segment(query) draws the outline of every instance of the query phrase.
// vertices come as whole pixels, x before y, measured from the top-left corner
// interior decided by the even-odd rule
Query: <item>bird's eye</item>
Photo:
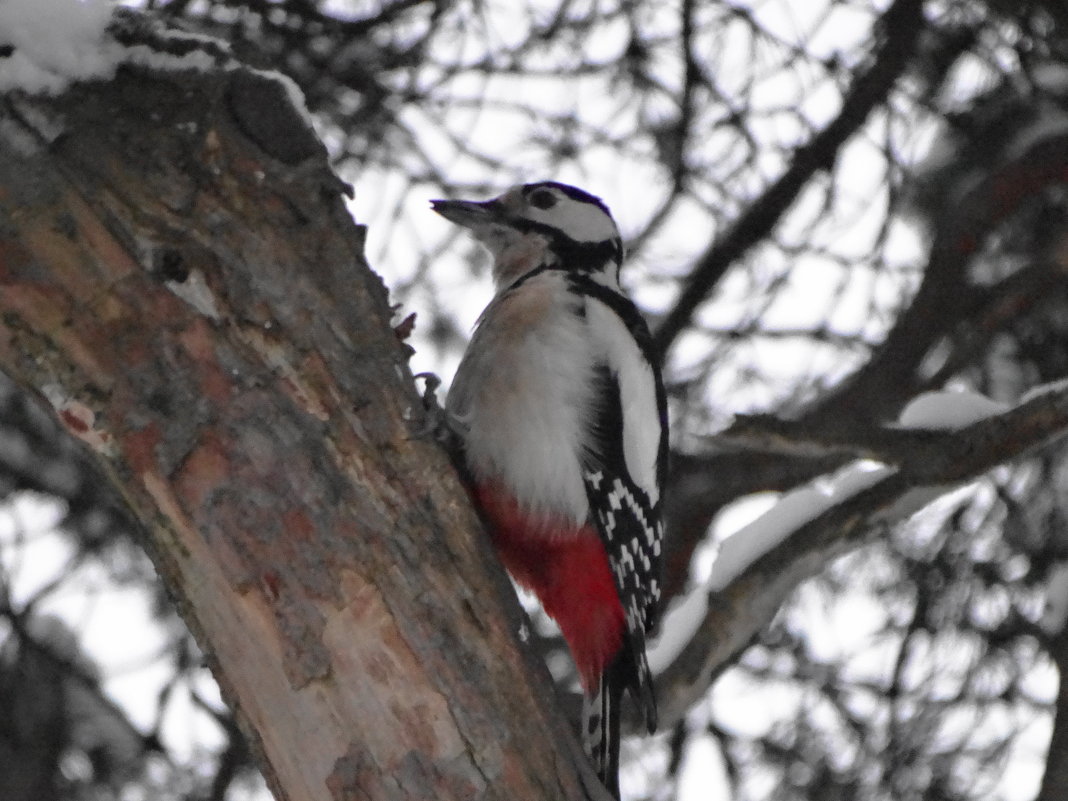
[[[528,199],[530,204],[535,207],[541,209],[548,209],[553,207],[556,203],[556,197],[552,192],[546,189],[540,189],[532,193]]]

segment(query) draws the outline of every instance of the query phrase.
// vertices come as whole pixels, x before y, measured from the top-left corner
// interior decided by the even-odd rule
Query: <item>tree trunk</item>
[[[45,397],[68,430],[85,443],[144,531],[147,548],[258,754],[271,788],[280,799],[557,799],[583,796],[572,736],[554,710],[548,681],[518,647],[519,610],[447,461],[435,443],[419,433],[423,415],[406,363],[405,347],[392,332],[387,292],[363,260],[361,230],[350,220],[321,144],[288,102],[281,82],[217,57],[211,70],[121,67],[113,80],[75,86],[58,97],[0,96],[0,367]],[[163,47],[142,31],[140,44]]]

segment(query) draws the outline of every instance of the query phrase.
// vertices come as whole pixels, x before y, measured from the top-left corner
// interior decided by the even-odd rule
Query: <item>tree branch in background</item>
[[[899,451],[923,434],[882,429],[878,424],[895,415],[917,393],[930,386],[941,386],[949,376],[974,360],[976,352],[1010,321],[1056,298],[1066,285],[1063,273],[1049,263],[1011,274],[995,288],[976,292],[972,303],[963,298],[964,274],[983,241],[1043,191],[1065,185],[1068,174],[1068,135],[1058,134],[1038,139],[994,168],[962,198],[935,237],[920,290],[868,362],[852,376],[813,404],[796,427],[782,420],[773,425],[822,437],[815,452],[802,452],[800,440],[790,440],[797,450],[787,453],[773,448],[750,451],[739,429],[704,454],[676,457],[676,497],[668,499],[669,531],[667,589],[680,589],[687,569],[693,549],[700,542],[712,520],[726,502],[756,492],[788,488],[758,467],[775,451],[779,455],[770,471],[800,483],[835,467],[847,452],[877,458],[889,448]],[[945,368],[921,376],[921,364],[935,346],[946,341]],[[837,457],[826,447],[834,442],[841,447]]]
[[[723,238],[715,242],[696,261],[682,288],[679,298],[653,334],[658,350],[665,354],[679,335],[691,324],[692,316],[726,272],[753,246],[768,236],[814,175],[831,167],[841,146],[864,124],[872,110],[884,102],[900,76],[908,67],[923,28],[923,0],[896,0],[884,14],[881,26],[884,37],[868,69],[856,78],[852,89],[844,99],[839,116],[809,142],[795,151],[790,166],[782,176],[748,207]]]
[[[1053,728],[1048,751],[1049,755],[1038,794],[1034,801],[1058,801],[1068,796],[1068,759],[1064,759],[1063,755],[1068,754],[1068,681],[1063,680],[1068,674],[1068,627],[1062,627],[1061,631],[1055,634],[1048,643],[1050,653],[1058,670],[1060,678],[1054,712]]]
[[[755,560],[719,592],[710,594],[708,611],[698,633],[657,682],[667,726],[673,725],[707,690],[712,680],[770,621],[799,583],[826,567],[831,559],[868,542],[953,487],[975,478],[1006,461],[1021,459],[1068,434],[1068,388],[1057,386],[1039,394],[1003,414],[990,417],[957,430],[894,432],[895,448],[907,440],[909,446],[896,452],[900,459],[890,462],[895,471],[812,519],[802,522],[778,545]],[[746,420],[741,437],[750,442],[774,442],[776,451],[810,450],[818,446],[818,435],[792,440],[777,422],[760,429],[760,425]],[[837,451],[843,443],[833,433],[824,446]]]
[[[970,304],[962,301],[962,293],[970,289],[963,275],[985,241],[1023,208],[1051,188],[1068,184],[1068,134],[1042,137],[1003,162],[987,166],[989,171],[967,186],[967,191],[953,198],[954,207],[940,219],[940,228],[935,232],[921,286],[907,309],[901,314],[887,338],[864,367],[816,403],[805,416],[833,420],[847,419],[877,423],[889,418],[923,386],[921,364],[935,343],[966,318]],[[1063,279],[1050,282],[1063,287]]]

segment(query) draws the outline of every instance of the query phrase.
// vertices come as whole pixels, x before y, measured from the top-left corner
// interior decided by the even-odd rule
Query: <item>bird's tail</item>
[[[618,778],[620,739],[620,708],[625,684],[618,675],[619,671],[610,668],[602,673],[593,694],[585,696],[583,706],[583,746],[601,781],[615,799],[619,798]]]

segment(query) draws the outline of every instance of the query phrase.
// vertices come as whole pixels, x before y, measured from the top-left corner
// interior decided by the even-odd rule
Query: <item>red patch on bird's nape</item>
[[[572,653],[585,691],[590,695],[596,687],[601,675],[622,648],[625,618],[606,553],[597,532],[589,525],[578,526],[570,521],[532,514],[521,507],[507,490],[493,483],[482,483],[475,487],[475,498],[488,522],[492,539],[503,564],[519,584],[534,593],[549,616],[556,621]]]

